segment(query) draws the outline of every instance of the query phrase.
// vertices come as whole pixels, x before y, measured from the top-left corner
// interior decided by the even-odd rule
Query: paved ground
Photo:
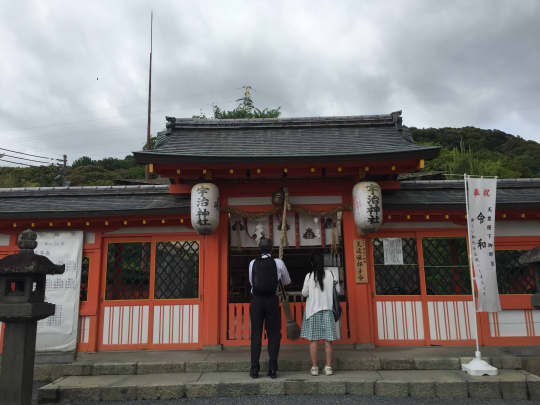
[[[171,373],[182,372],[213,371],[248,371],[250,366],[249,355],[249,348],[236,348],[220,351],[140,351],[80,353],[73,363],[60,363],[36,364],[34,371],[34,379],[40,381],[53,381],[63,376],[86,375]],[[461,369],[461,363],[470,361],[474,351],[474,347],[380,347],[373,349],[356,350],[352,347],[337,346],[334,352],[334,369],[339,370],[438,370]],[[483,358],[499,369],[523,369],[540,376],[540,345],[531,347],[482,347]],[[311,366],[307,346],[300,345],[292,347],[283,347],[280,353],[279,369],[283,371],[307,371]],[[264,371],[267,365],[267,353],[263,350],[260,363]],[[321,349],[319,359],[322,367],[324,355]]]
[[[476,404],[532,404],[522,398],[540,398],[540,378],[519,370],[524,369],[534,373],[540,368],[540,347],[484,347],[481,352],[501,370],[500,382],[491,382],[487,385],[462,377],[460,364],[473,353],[473,347],[387,347],[359,350],[352,347],[336,347],[335,358],[339,376],[325,377],[313,386],[307,372],[310,365],[306,346],[283,347],[280,356],[280,378],[273,382],[266,378],[259,379],[264,389],[254,386],[246,371],[249,367],[249,348],[239,348],[216,351],[160,351],[108,352],[81,354],[72,364],[37,364],[34,376],[50,381],[55,380],[54,387],[43,387],[50,394],[58,390],[84,390],[91,395],[60,395],[61,404],[79,404],[83,405],[104,404],[170,405],[175,404],[255,404],[259,405],[282,404],[306,405],[329,404],[435,404],[439,405]],[[180,397],[184,395],[166,395],[174,392],[171,388],[184,390],[187,399],[164,400],[133,400],[139,398],[167,398]],[[425,399],[436,395],[446,398],[460,391],[460,399]],[[88,401],[97,398],[107,399],[102,402]],[[486,399],[502,397],[514,400]],[[376,397],[362,397],[375,393]],[[68,398],[79,398],[71,403]],[[36,389],[45,383],[36,383]],[[260,396],[264,393],[274,394],[269,396]],[[395,397],[385,399],[388,394]],[[397,390],[399,395],[390,394]],[[266,352],[261,359],[266,359]],[[90,394],[97,391],[99,395]]]
[[[138,361],[145,362],[165,360],[171,361],[178,358],[184,361],[243,360],[249,360],[249,347],[231,347],[221,351],[182,350],[162,351],[143,350],[137,351],[115,351],[92,353],[78,353],[76,362],[109,362]],[[350,345],[334,345],[335,357],[352,357],[356,358],[375,357],[385,358],[402,357],[416,358],[437,357],[469,357],[474,355],[474,346],[391,346],[360,349],[355,349]],[[486,346],[481,348],[482,355],[488,357],[513,356],[523,357],[540,356],[540,346]],[[302,358],[309,359],[308,349],[307,345],[285,345],[280,348],[280,359],[287,358]],[[265,358],[266,354],[264,349],[261,358]],[[319,346],[322,354],[322,345]]]
[[[63,401],[59,405],[167,405],[252,405],[250,404],[262,405],[378,405],[467,405],[531,405],[539,402],[520,400],[491,400],[469,399],[450,400],[432,399],[408,398],[374,398],[349,395],[339,395],[335,396],[321,395],[315,396],[252,396],[228,398],[227,397],[215,398],[193,399],[161,400],[154,401],[150,400],[140,401],[105,401],[101,402],[89,401],[81,401],[71,402]]]
[[[349,395],[403,398],[454,398],[454,402],[462,402],[468,398],[481,399],[540,399],[540,377],[533,375],[522,370],[501,370],[497,376],[472,377],[460,370],[392,370],[364,371],[342,371],[332,376],[323,376],[313,377],[305,372],[279,372],[276,380],[263,376],[255,381],[244,372],[218,372],[180,373],[84,376],[64,377],[39,389],[39,397],[50,402],[73,400],[83,401],[144,400],[187,398],[194,399],[213,397],[237,397],[271,395],[278,397],[285,395]]]

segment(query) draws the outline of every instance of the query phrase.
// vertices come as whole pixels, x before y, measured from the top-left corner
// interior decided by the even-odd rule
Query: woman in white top
[[[332,341],[337,340],[339,337],[332,310],[334,277],[331,271],[324,269],[324,263],[323,256],[319,254],[313,254],[310,260],[312,269],[306,276],[303,284],[302,295],[307,297],[305,312],[300,336],[310,341],[310,354],[312,362],[311,375],[319,375],[317,357],[318,341],[322,339],[325,343],[326,362],[324,370],[326,375],[332,375],[333,371],[331,366],[332,358]],[[338,283],[335,289],[340,292]]]

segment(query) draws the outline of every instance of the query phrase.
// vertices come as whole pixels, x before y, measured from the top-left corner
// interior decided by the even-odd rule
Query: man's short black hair
[[[259,244],[260,252],[263,254],[267,253],[271,253],[271,251],[273,247],[273,241],[268,238],[263,237],[262,239],[261,237]]]

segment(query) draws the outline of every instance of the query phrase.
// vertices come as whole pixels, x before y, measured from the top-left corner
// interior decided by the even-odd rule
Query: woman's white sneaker
[[[325,366],[324,368],[324,372],[326,376],[333,375],[333,371],[332,367],[328,366]]]
[[[310,374],[313,376],[317,376],[319,375],[319,371],[318,367],[312,367],[310,371]]]

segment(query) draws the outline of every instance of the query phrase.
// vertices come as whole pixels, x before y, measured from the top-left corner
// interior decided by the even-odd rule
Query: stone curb
[[[523,371],[509,371],[493,377],[472,377],[458,371],[447,371],[436,373],[425,371],[410,372],[396,371],[378,371],[348,372],[342,371],[331,377],[322,376],[312,377],[304,373],[284,373],[276,381],[263,376],[256,380],[250,379],[245,372],[239,373],[193,373],[134,375],[115,376],[65,377],[38,389],[38,399],[40,403],[49,403],[67,400],[141,400],[207,397],[265,395],[312,395],[321,394],[338,395],[349,394],[366,396],[432,398],[516,399],[540,400],[540,377]]]
[[[248,359],[243,360],[211,360],[177,361],[129,362],[112,362],[53,364],[36,364],[34,368],[34,380],[51,382],[63,376],[116,375],[147,374],[191,372],[238,372],[248,370],[250,364]],[[362,358],[347,358],[339,357],[334,360],[334,368],[341,370],[361,371],[394,370],[461,370],[461,364],[469,361],[473,358],[467,357],[414,358],[371,357],[367,356]],[[506,356],[485,359],[501,370],[520,369],[525,365],[521,358],[514,356]],[[283,371],[303,371],[310,368],[310,363],[308,359],[300,360],[288,359],[280,359],[279,369]],[[261,361],[261,371],[267,371],[267,361]]]

